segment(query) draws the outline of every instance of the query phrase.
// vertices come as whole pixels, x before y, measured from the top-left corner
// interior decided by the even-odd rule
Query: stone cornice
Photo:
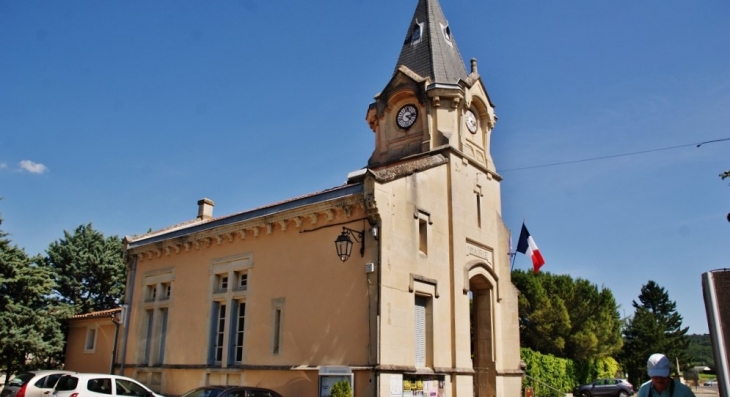
[[[306,205],[288,210],[221,225],[213,225],[209,228],[176,235],[171,237],[147,243],[139,242],[138,246],[128,249],[127,255],[137,255],[138,260],[147,260],[199,250],[206,249],[224,244],[230,244],[238,240],[254,239],[274,234],[300,230],[306,227],[320,227],[330,223],[335,225],[337,219],[350,220],[357,212],[364,213],[366,209],[363,193],[358,193],[326,201]]]
[[[405,160],[395,164],[390,164],[386,166],[370,170],[377,181],[382,183],[387,182],[425,170],[444,164],[448,161],[442,154],[431,155],[426,155],[428,156],[420,155],[409,160]]]
[[[447,145],[443,145],[425,153],[418,154],[402,160],[397,163],[391,163],[382,166],[369,169],[371,173],[378,182],[383,183],[387,182],[441,165],[449,162],[442,152],[450,152],[455,154],[461,158],[467,160],[473,166],[483,172],[491,179],[501,181],[503,177],[497,173],[472,160],[462,152],[451,146]]]

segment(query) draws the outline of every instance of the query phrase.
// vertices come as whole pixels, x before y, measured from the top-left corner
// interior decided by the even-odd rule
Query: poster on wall
[[[439,384],[438,380],[428,380],[424,381],[424,396],[427,397],[438,397],[439,393],[439,388],[438,384]]]
[[[424,397],[423,385],[423,381],[419,378],[411,378],[403,380],[403,397]]]
[[[404,377],[402,380],[402,397],[440,397],[444,395],[444,386],[443,377],[431,375],[427,375],[425,376],[414,376]],[[394,379],[395,378],[391,377],[391,396],[395,396],[393,387]]]
[[[392,374],[390,377],[390,395],[394,397],[396,396],[401,397],[403,394],[403,378],[401,374]]]

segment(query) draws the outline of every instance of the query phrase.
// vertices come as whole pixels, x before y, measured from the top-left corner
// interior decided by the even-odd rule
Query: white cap
[[[668,377],[670,373],[671,364],[665,355],[657,353],[650,356],[647,362],[647,369],[649,377]]]

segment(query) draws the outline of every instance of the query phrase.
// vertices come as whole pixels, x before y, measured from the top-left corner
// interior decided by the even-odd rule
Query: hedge
[[[533,388],[535,397],[547,397],[562,396],[567,393],[571,393],[574,387],[580,384],[589,383],[597,378],[612,378],[617,376],[622,377],[619,372],[619,366],[615,359],[610,357],[592,360],[585,362],[575,362],[571,360],[544,354],[525,348],[521,348],[521,359],[526,365],[525,371],[526,375],[523,379],[522,384],[523,391],[528,386]]]

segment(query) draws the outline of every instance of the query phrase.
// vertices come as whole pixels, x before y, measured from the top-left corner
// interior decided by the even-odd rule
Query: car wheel
[[[584,392],[581,392],[580,397],[590,397],[590,393],[586,391],[582,391]]]
[[[621,397],[628,397],[628,393],[627,392],[622,390],[622,391],[619,392],[618,396]]]

